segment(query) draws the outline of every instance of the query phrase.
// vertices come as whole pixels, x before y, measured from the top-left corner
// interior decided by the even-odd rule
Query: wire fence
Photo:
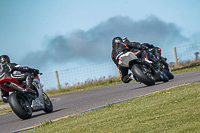
[[[112,61],[108,62],[102,63],[87,65],[71,69],[62,70],[57,72],[59,80],[60,85],[61,89],[67,86],[72,86],[76,84],[79,84],[96,80],[105,79],[112,77],[119,76],[119,73],[117,68],[115,64]],[[195,44],[190,44],[176,47],[177,60],[179,64],[180,63],[186,61],[191,61],[198,60],[198,52],[200,52],[200,43],[193,43]],[[58,86],[56,75],[54,71],[50,73],[44,73],[40,76],[41,80],[41,83],[45,86],[42,88],[46,91],[47,90],[56,89],[60,88]],[[174,48],[172,47],[170,48],[163,48],[162,52],[162,56],[167,58],[167,62],[170,63],[174,62],[174,65],[176,62]]]
[[[63,88],[67,86],[72,86],[76,84],[79,84],[91,81],[102,79],[106,79],[110,77],[119,76],[119,73],[117,68],[115,64],[112,61],[108,62],[102,63],[87,65],[76,68],[58,71],[58,75],[59,79],[60,87]],[[195,52],[200,52],[200,43],[194,43],[196,44],[192,44],[181,46],[176,47],[176,50],[178,62],[181,62],[191,60],[191,61],[196,59]],[[44,90],[54,89],[58,89],[58,86],[55,72],[51,72],[53,73],[44,73],[41,77],[41,82],[42,82],[44,86]],[[172,63],[172,62],[176,63],[175,56],[174,48],[173,47],[171,48],[167,48],[162,50],[162,56],[167,58],[168,63]]]

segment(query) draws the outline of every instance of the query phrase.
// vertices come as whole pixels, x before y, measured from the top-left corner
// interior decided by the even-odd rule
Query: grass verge
[[[45,132],[51,132],[58,133],[67,132],[71,133],[78,132],[84,133],[92,132],[105,133],[138,132],[161,133],[188,132],[200,132],[200,103],[199,105],[200,97],[200,82],[189,84],[162,91],[143,97],[141,97],[115,104],[108,105],[108,106],[103,108],[85,113],[80,115],[67,118],[58,122],[47,122],[43,125],[36,128],[29,132]]]
[[[6,108],[6,107],[2,109],[0,109],[0,115],[3,114],[4,114],[8,113],[13,112],[11,108]]]

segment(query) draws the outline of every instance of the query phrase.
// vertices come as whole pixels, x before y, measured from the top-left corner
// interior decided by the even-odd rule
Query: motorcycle
[[[47,113],[51,113],[53,110],[53,105],[50,99],[45,93],[42,88],[42,86],[40,82],[39,74],[41,75],[42,73],[34,74],[34,76],[35,76],[32,83],[34,89],[36,90],[37,94],[31,94],[26,92],[25,89],[25,82],[18,83],[20,82],[15,78],[5,78],[0,79],[0,86],[4,91],[8,92],[12,92],[13,93],[9,95],[9,104],[13,111],[19,118],[23,119],[27,119],[31,118],[32,114],[32,112],[42,110]]]
[[[164,73],[158,64],[156,63],[152,57],[153,56],[150,52],[148,55],[148,59],[153,63],[148,66],[147,63],[146,63],[140,59],[132,52],[127,52],[124,54],[120,55],[119,60],[119,65],[126,67],[130,69],[133,75],[133,76],[137,82],[141,82],[148,86],[154,85],[156,83],[154,82],[161,81],[168,82],[169,80],[168,76]]]
[[[173,79],[174,77],[174,75],[172,73],[168,63],[166,61],[167,59],[163,57],[162,56],[160,60],[159,58],[158,64],[159,62],[159,67],[160,65],[163,69],[163,72],[170,78],[168,79]]]
[[[174,76],[171,72],[171,70],[168,63],[166,62],[167,58],[162,57],[161,54],[161,49],[156,47],[154,48],[152,48],[148,49],[148,52],[153,54],[156,55],[157,55],[158,64],[161,68],[163,72],[167,75],[169,79],[173,79],[174,77]]]

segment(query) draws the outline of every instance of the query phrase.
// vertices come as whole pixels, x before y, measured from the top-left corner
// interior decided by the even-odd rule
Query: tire
[[[47,113],[51,113],[53,110],[53,105],[51,101],[47,95],[43,92],[43,95],[45,107],[44,111]]]
[[[169,80],[168,76],[163,72],[163,82],[168,82]]]
[[[147,76],[147,75],[143,73],[142,68],[140,68],[139,64],[134,64],[132,67],[132,71],[133,73],[139,80],[140,81],[145,84],[145,85],[150,86],[155,84],[155,78],[151,75],[153,74],[149,74],[149,76]]]
[[[165,69],[162,69],[163,72],[167,75],[169,79],[174,79],[174,75],[172,73]]]
[[[13,92],[9,97],[9,104],[11,107],[13,111],[19,118],[24,119],[29,119],[32,115],[32,110],[31,106],[28,101],[22,94],[15,92]]]

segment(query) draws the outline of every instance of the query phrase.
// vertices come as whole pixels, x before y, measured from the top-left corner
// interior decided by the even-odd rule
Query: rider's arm
[[[19,71],[24,72],[28,72],[33,73],[31,72],[35,73],[39,73],[39,70],[30,68],[28,67],[24,67],[14,63],[11,64],[15,67],[13,67],[13,71]]]
[[[155,46],[153,44],[145,43],[140,44],[149,48],[154,48]]]
[[[114,63],[117,65],[116,54],[114,51],[114,49],[111,54],[111,57]]]
[[[139,43],[137,42],[131,42],[126,45],[130,48],[132,48],[142,50],[146,50],[147,48]]]

